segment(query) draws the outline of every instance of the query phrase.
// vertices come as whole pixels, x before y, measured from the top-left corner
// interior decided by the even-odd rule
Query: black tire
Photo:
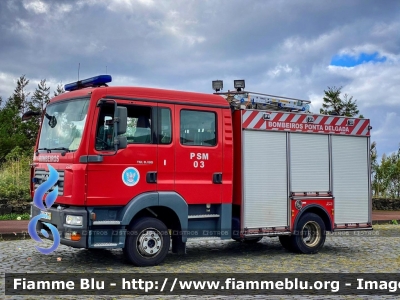
[[[247,244],[254,244],[259,242],[264,237],[257,237],[257,238],[241,239],[234,239],[235,241]]]
[[[313,213],[307,213],[303,216],[302,216],[297,225],[295,233],[290,237],[291,241],[291,246],[292,251],[305,254],[312,254],[316,253],[321,249],[324,244],[326,236],[325,225],[321,217]]]
[[[157,219],[148,217],[147,217],[136,220],[128,229],[127,236],[125,244],[124,253],[131,263],[138,266],[154,266],[160,264],[165,258],[168,253],[170,246],[170,237],[167,228],[164,223]]]
[[[292,239],[291,239],[292,237],[288,235],[281,235],[280,237],[279,235],[279,240],[281,244],[285,249],[289,251],[293,251],[292,244]]]

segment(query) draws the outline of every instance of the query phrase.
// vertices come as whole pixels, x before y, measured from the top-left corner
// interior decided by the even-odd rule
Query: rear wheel
[[[128,229],[129,233],[125,244],[124,253],[132,263],[138,266],[153,266],[159,264],[165,259],[170,247],[170,237],[167,228],[164,223],[159,220],[154,218],[147,217],[136,220]]]
[[[313,213],[307,213],[303,216],[302,216],[297,225],[295,234],[289,237],[291,241],[290,246],[293,251],[306,254],[313,254],[318,252],[323,245],[326,237],[325,232],[325,225],[321,217]]]

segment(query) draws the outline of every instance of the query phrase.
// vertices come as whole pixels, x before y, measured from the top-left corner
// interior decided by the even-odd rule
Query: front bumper
[[[60,238],[60,244],[66,245],[77,248],[87,248],[88,242],[88,213],[86,209],[81,207],[71,207],[73,206],[67,208],[55,205],[53,207],[49,208],[45,211],[51,214],[51,219],[40,219],[36,226],[36,230],[39,234],[42,229],[45,229],[49,235],[49,239],[53,240],[51,232],[43,223],[49,223],[55,226],[59,232]],[[70,225],[66,224],[65,221],[66,215],[71,215],[82,216],[82,226]],[[80,234],[81,238],[79,241],[74,241],[65,238],[66,233],[71,233],[73,232]],[[40,214],[41,210],[32,204],[32,218]]]

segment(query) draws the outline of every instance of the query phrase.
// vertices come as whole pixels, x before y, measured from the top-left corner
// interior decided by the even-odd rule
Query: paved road
[[[290,273],[337,273],[400,273],[400,225],[374,225],[374,236],[328,236],[324,247],[318,255],[299,255],[288,252],[282,248],[277,238],[265,238],[257,244],[251,245],[241,244],[234,241],[208,240],[187,242],[187,255],[181,257],[170,253],[162,265],[149,268],[138,268],[131,265],[126,261],[121,250],[102,250],[92,251],[70,248],[62,245],[53,253],[49,255],[42,255],[33,247],[37,244],[30,239],[0,242],[0,270],[2,278],[5,272],[37,272],[50,273],[54,272],[71,273],[87,272],[100,273],[173,273]],[[119,297],[103,296],[95,299],[122,299]],[[1,281],[0,298],[4,295],[3,279]],[[393,297],[377,296],[372,298],[379,299],[385,298],[390,299]],[[158,298],[176,299],[176,296],[167,297],[163,296]],[[362,296],[357,299],[371,299],[372,297]],[[43,299],[43,297],[29,297],[29,299]],[[76,299],[79,297],[70,296],[63,298]],[[256,296],[244,296],[252,299]],[[341,296],[346,300],[350,296]],[[228,298],[220,296],[218,298]],[[26,299],[22,297],[17,299]]]
[[[19,238],[23,232],[27,231],[29,221],[25,220],[18,221],[16,220],[11,220],[7,221],[0,221],[0,240],[2,236],[7,239],[13,238],[13,235],[15,235],[14,238]],[[372,211],[372,219],[375,223],[384,224],[390,223],[391,220],[398,220],[400,223],[400,211]]]

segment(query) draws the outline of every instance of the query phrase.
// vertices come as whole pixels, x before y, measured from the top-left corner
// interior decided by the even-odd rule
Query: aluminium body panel
[[[242,224],[244,228],[259,228],[288,226],[288,205],[287,174],[287,141],[285,132],[274,132],[243,130],[243,187],[243,220]]]
[[[366,223],[370,221],[370,187],[369,150],[369,142],[367,137],[341,136],[335,134],[332,138],[332,163],[333,185],[333,194],[335,198],[335,218],[334,222],[337,224],[362,223]]]
[[[325,134],[292,133],[289,134],[290,144],[290,163],[291,185],[291,192],[299,193],[300,192],[326,192],[330,191],[329,144],[329,137]]]

